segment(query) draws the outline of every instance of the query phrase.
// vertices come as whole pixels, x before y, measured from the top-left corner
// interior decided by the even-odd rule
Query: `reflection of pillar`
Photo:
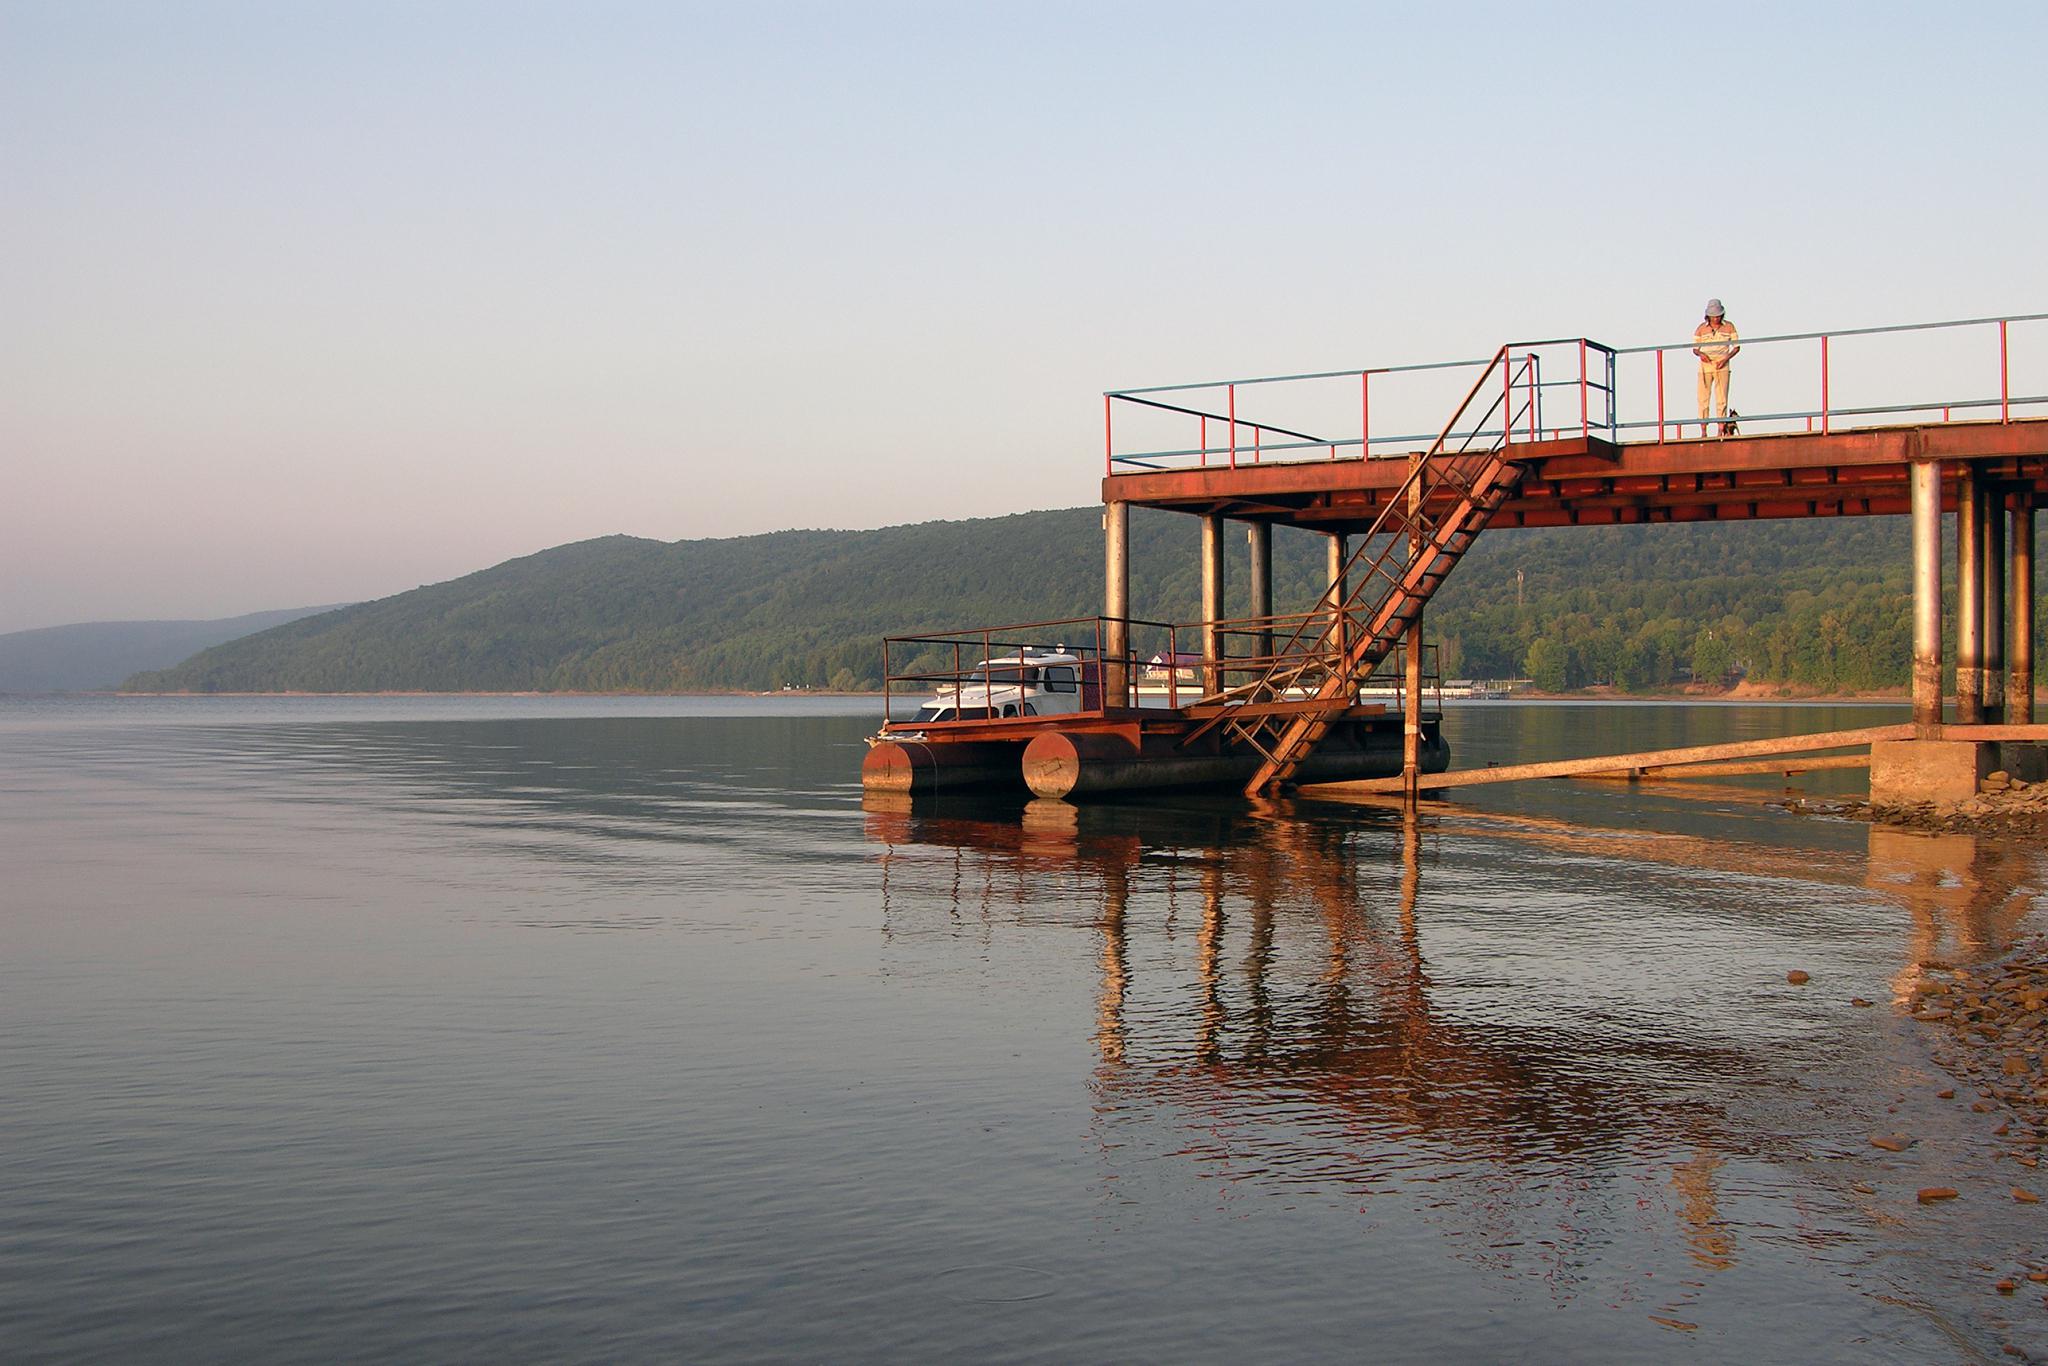
[[[1420,880],[1421,826],[1419,818],[1414,812],[1404,814],[1401,841],[1401,874],[1398,905],[1404,939],[1413,940],[1416,935],[1415,912],[1419,896]]]
[[[2006,605],[2006,528],[2002,492],[1986,480],[1981,531],[1983,595],[1982,690],[1985,722],[1998,724],[2004,720]]]
[[[1100,1058],[1107,1063],[1122,1063],[1125,1051],[1124,1005],[1129,978],[1125,923],[1128,895],[1127,867],[1122,861],[1111,861],[1103,865],[1102,950],[1101,954],[1102,984],[1099,997],[1096,1040]]]
[[[1221,1034],[1228,1014],[1222,1002],[1220,956],[1225,925],[1223,888],[1224,876],[1221,864],[1212,858],[1203,864],[1201,876],[1203,907],[1202,925],[1198,938],[1198,957],[1197,968],[1202,990],[1202,1008],[1197,1040],[1197,1054],[1204,1062],[1215,1062],[1220,1052]]]
[[[1276,956],[1276,925],[1274,883],[1271,852],[1269,848],[1262,852],[1253,877],[1250,934],[1250,941],[1244,960],[1246,984],[1246,1055],[1251,1060],[1263,1059],[1270,1053],[1277,1020],[1270,984],[1270,972]]]
[[[1962,476],[1957,492],[1957,648],[1957,721],[1968,725],[1983,722],[1982,689],[1982,608],[1983,602],[1981,534],[1983,499],[1974,467],[1966,462],[1960,466]]]
[[[1271,523],[1253,522],[1247,526],[1247,537],[1250,555],[1250,616],[1269,620],[1273,614],[1273,597],[1272,580],[1273,560]],[[1268,624],[1255,632],[1256,653],[1262,659],[1271,659],[1274,647],[1273,631]]]
[[[1730,1269],[1735,1265],[1735,1242],[1718,1210],[1717,1174],[1722,1164],[1721,1157],[1702,1147],[1691,1160],[1676,1167],[1672,1175],[1672,1185],[1682,1198],[1678,1213],[1685,1226],[1685,1237],[1693,1261],[1703,1269],[1716,1271]]]
[[[1926,966],[1997,951],[2009,944],[2033,906],[2029,856],[2003,842],[1957,834],[1931,835],[1873,824],[1870,830],[1867,887],[1904,904],[1913,919],[1906,946],[1907,960],[1892,986],[1901,999],[1909,997],[1920,982]]]
[[[1938,726],[1942,720],[1941,595],[1941,537],[1940,462],[1924,461],[1911,466],[1911,487],[1914,608],[1912,690],[1914,723],[1923,726]]]
[[[1222,691],[1224,682],[1221,665],[1222,647],[1216,626],[1224,617],[1225,571],[1223,548],[1224,518],[1216,513],[1202,516],[1201,564],[1202,578],[1202,653],[1205,661],[1203,682],[1204,690],[1211,694]]]
[[[1401,839],[1401,877],[1399,887],[1398,910],[1401,943],[1405,960],[1403,979],[1407,1004],[1404,1023],[1415,1029],[1426,1029],[1429,1019],[1428,1005],[1424,988],[1417,910],[1420,887],[1421,826],[1415,807],[1411,804],[1405,809]]]
[[[2007,718],[2012,723],[2031,724],[2034,719],[2034,666],[2033,661],[2035,515],[2034,494],[2024,490],[2016,495],[2011,517],[2009,576],[2011,604],[2011,632],[2008,653],[2009,676],[2006,692]]]
[[[1103,648],[1103,705],[1111,707],[1127,706],[1129,701],[1129,676],[1125,661],[1130,647],[1127,622],[1130,615],[1129,503],[1113,501],[1106,504],[1104,513],[1105,577]]]

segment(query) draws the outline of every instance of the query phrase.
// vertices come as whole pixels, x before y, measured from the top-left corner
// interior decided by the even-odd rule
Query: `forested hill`
[[[1101,607],[1100,508],[1090,507],[973,521],[923,523],[871,531],[807,531],[670,543],[618,536],[565,545],[448,582],[308,618],[204,651],[174,668],[134,675],[125,686],[134,691],[639,690],[874,686],[881,635],[1094,615]],[[1751,677],[1831,689],[1900,687],[1909,658],[1908,527],[1903,517],[1730,525],[1488,532],[1429,613],[1429,636],[1442,642],[1447,675],[1532,676],[1547,686],[1657,687],[1746,667]],[[1193,620],[1198,596],[1197,523],[1191,518],[1143,510],[1132,518],[1134,612],[1155,620]],[[1323,538],[1284,530],[1275,536],[1277,590],[1282,611],[1311,601],[1323,569]],[[1231,614],[1244,613],[1243,550],[1233,546]]]
[[[225,619],[91,622],[0,633],[0,693],[38,693],[114,688],[137,670],[162,668],[184,659],[199,650],[315,613],[334,610],[331,606],[264,611]]]

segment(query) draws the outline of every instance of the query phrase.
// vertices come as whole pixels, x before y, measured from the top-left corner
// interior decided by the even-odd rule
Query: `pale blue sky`
[[[1100,390],[1115,386],[1472,355],[1529,334],[1668,341],[1717,293],[1749,334],[2048,309],[2039,59],[2048,25],[2039,6],[1262,5],[21,3],[0,4],[0,630],[103,617],[198,616],[383,595],[573,539],[619,531],[665,539],[992,514],[1094,501],[1100,469]]]

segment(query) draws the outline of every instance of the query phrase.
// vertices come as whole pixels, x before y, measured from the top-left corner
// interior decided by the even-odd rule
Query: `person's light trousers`
[[[1700,418],[1705,421],[1710,415],[1709,407],[1711,398],[1713,408],[1711,416],[1725,418],[1727,414],[1731,367],[1725,365],[1719,368],[1702,363],[1698,375],[1698,405]]]

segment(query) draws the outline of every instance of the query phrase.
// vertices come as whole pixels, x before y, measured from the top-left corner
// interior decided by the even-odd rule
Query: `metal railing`
[[[1244,791],[1255,796],[1286,780],[1324,735],[1336,709],[1356,701],[1358,688],[1400,647],[1409,606],[1426,602],[1521,475],[1511,455],[1524,422],[1518,392],[1531,418],[1539,410],[1542,393],[1535,354],[1503,346],[1483,368],[1427,450],[1409,461],[1407,476],[1382,507],[1338,578],[1277,648],[1269,649],[1266,670],[1229,694],[1250,706],[1209,720],[1264,757]],[[1318,705],[1280,713],[1264,705],[1304,692]],[[1450,505],[1430,510],[1448,492]]]
[[[1826,331],[1777,334],[1737,340],[1746,362],[1737,373],[1748,384],[1761,384],[1767,396],[1791,395],[1792,401],[1745,413],[1731,394],[1735,423],[1748,435],[1765,425],[1780,431],[1831,433],[1840,430],[1899,424],[1894,420],[1916,416],[1922,421],[2014,420],[2015,410],[2048,410],[2048,393],[2015,392],[2012,377],[2012,335],[2016,325],[2048,322],[2048,312]],[[1682,404],[1672,413],[1671,383],[1684,384],[1684,364],[1675,380],[1664,360],[1669,352],[1690,353],[1696,342],[1690,340],[1617,349],[1617,358],[1648,358],[1650,373],[1640,377],[1654,395],[1654,414],[1642,408],[1616,425],[1622,432],[1653,430],[1658,443],[1682,438],[1692,428],[1703,438],[1720,435],[1721,419],[1697,417],[1697,402]],[[1959,339],[1973,331],[1982,341],[1973,370],[1989,371],[1995,358],[1996,385],[1987,372],[1977,388],[1929,398],[1891,398],[1933,360],[1937,369],[1951,369],[1959,354],[1927,356],[1902,344],[1942,333]],[[1851,385],[1878,386],[1890,401],[1844,403],[1835,344],[1845,341],[1882,338],[1896,343],[1889,356],[1866,357],[1849,374]],[[1774,369],[1747,353],[1758,350],[1771,352]],[[1796,396],[1802,393],[1815,402],[1802,405]]]
[[[2025,325],[2048,322],[2048,312],[1740,338],[1730,403],[1741,435],[1836,431],[1917,421],[2000,421],[2048,413],[2048,344],[2022,370],[2037,382],[2015,384],[2013,334]],[[1499,352],[1488,358],[1119,389],[1104,393],[1105,472],[1109,474],[1325,459],[1402,457],[1438,435],[1407,419],[1445,411],[1441,387],[1497,363]],[[1731,435],[1716,417],[1701,423],[1692,394],[1672,392],[1690,381],[1686,366],[1666,365],[1667,353],[1692,351],[1694,340],[1615,348],[1582,337],[1515,344],[1505,348],[1524,368],[1530,402],[1517,408],[1517,431],[1476,429],[1451,433],[1460,438],[1504,436],[1517,442],[1587,437],[1668,441]],[[1157,443],[1119,451],[1118,417]],[[1936,384],[1938,396],[1900,397],[1903,381]],[[1742,398],[1754,392],[1763,398],[1759,409],[1741,413]],[[1262,411],[1253,416],[1242,391],[1257,391]],[[1931,354],[1911,343],[1937,338],[1946,344]],[[1840,352],[1845,341],[1857,352],[1845,371]]]
[[[897,704],[909,693],[919,705],[935,698],[950,702],[956,711],[979,709],[982,715],[931,724],[941,728],[1007,718],[987,714],[1002,707],[996,698],[1003,689],[1018,687],[1020,674],[1034,657],[1058,654],[1074,656],[1078,707],[1062,715],[1101,715],[1117,680],[1110,676],[1120,667],[1130,679],[1157,654],[1172,662],[1182,657],[1181,640],[1200,640],[1199,628],[1128,618],[1087,617],[885,638],[883,644],[885,726],[903,723]],[[1166,705],[1177,706],[1196,695],[1188,687],[1175,688],[1169,676]],[[1125,648],[1117,653],[1107,648],[1113,623],[1124,627]]]
[[[1217,624],[1218,654],[1212,657],[1182,645],[1200,645],[1206,632],[1202,623],[1167,623],[1125,618],[1092,617],[884,638],[884,726],[912,724],[899,704],[910,698],[912,712],[934,699],[954,708],[954,720],[915,723],[941,731],[1027,717],[1001,714],[1008,689],[1044,685],[1042,657],[1054,655],[1074,656],[1076,708],[1036,714],[1099,717],[1126,707],[1179,709],[1213,693],[1209,679],[1265,676],[1275,661],[1256,652],[1260,635],[1266,638],[1312,614],[1242,619]],[[1370,682],[1380,694],[1386,691],[1388,668],[1394,669],[1393,697],[1404,697],[1403,656],[1376,669]],[[1435,645],[1424,645],[1424,685],[1442,704]],[[1129,645],[1121,654],[1106,649],[1113,625],[1121,625]],[[1127,703],[1113,703],[1120,666]],[[1040,669],[1036,683],[1026,682],[1026,670]]]

